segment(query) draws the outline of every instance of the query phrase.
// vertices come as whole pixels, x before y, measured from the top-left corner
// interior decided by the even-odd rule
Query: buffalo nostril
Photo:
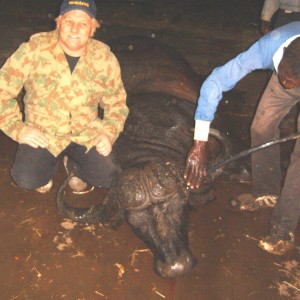
[[[167,262],[162,262],[161,260],[157,260],[156,263],[156,272],[161,276],[167,278],[173,278],[181,276],[189,272],[196,264],[196,260],[192,255],[191,253],[186,250],[182,250],[180,254],[176,259],[169,263]]]

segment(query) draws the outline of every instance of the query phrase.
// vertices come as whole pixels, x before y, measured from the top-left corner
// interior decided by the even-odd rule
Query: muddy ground
[[[84,226],[62,219],[57,210],[55,200],[57,190],[65,176],[62,166],[54,179],[54,187],[50,193],[44,195],[33,192],[22,191],[13,185],[9,174],[17,144],[2,134],[0,138],[0,197],[1,201],[0,224],[0,299],[10,300],[17,299],[108,299],[119,300],[166,299],[170,300],[193,299],[201,300],[234,299],[300,299],[300,283],[299,246],[283,258],[268,254],[257,247],[258,241],[267,234],[269,228],[268,221],[271,209],[266,209],[253,213],[236,213],[229,208],[228,199],[241,192],[250,191],[250,184],[236,182],[225,175],[216,181],[217,199],[207,206],[190,212],[190,248],[198,260],[198,264],[188,275],[175,280],[161,279],[152,270],[152,255],[142,242],[132,233],[128,225],[124,224],[117,231],[101,226]],[[152,37],[167,43],[182,53],[198,73],[205,76],[218,66],[245,49],[259,37],[258,25],[259,15],[263,1],[255,0],[139,1],[106,0],[97,2],[102,27],[95,36],[104,41],[116,36],[134,34]],[[56,0],[0,0],[0,60],[2,64],[22,41],[26,40],[33,33],[52,29],[60,1]],[[255,108],[268,77],[267,72],[255,72],[242,80],[232,92],[226,93],[219,109],[226,131],[233,142],[236,152],[249,147],[249,129]],[[87,203],[101,197],[103,191],[95,190],[87,195],[73,195],[75,201]],[[282,132],[286,135],[294,130],[292,114],[282,123]],[[286,167],[292,144],[284,144],[283,149],[283,172]],[[296,244],[299,245],[299,229],[296,233]]]

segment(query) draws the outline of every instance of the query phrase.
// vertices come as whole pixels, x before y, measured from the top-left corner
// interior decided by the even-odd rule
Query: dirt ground
[[[0,224],[0,299],[8,300],[19,299],[86,299],[138,300],[149,299],[187,300],[250,299],[300,299],[300,280],[299,247],[283,257],[271,255],[257,247],[259,240],[268,233],[271,208],[252,213],[236,213],[229,208],[228,199],[241,192],[250,191],[251,185],[240,183],[224,175],[216,181],[217,199],[207,206],[190,212],[190,248],[198,260],[197,266],[187,275],[176,280],[162,279],[152,271],[152,254],[132,232],[126,223],[116,231],[101,225],[85,226],[62,219],[58,212],[55,201],[57,190],[66,175],[62,166],[54,179],[54,187],[50,193],[44,195],[33,192],[26,192],[14,186],[11,180],[10,171],[17,144],[4,135],[0,134],[0,197],[1,201]],[[96,0],[102,26],[95,37],[104,41],[119,35],[137,34],[158,39],[172,46],[184,55],[198,73],[207,76],[213,68],[226,62],[259,38],[258,21],[263,0],[190,0],[148,1]],[[22,41],[26,41],[32,33],[52,30],[60,0],[0,0],[0,60],[2,64]],[[268,78],[267,72],[255,72],[242,80],[232,92],[226,93],[218,112],[225,121],[225,129],[232,140],[236,151],[249,147],[249,129],[255,108]],[[95,190],[89,194],[74,196],[79,201],[88,202],[101,197],[101,190]],[[293,116],[289,116],[282,124],[282,132],[286,135],[294,130]],[[292,144],[284,144],[283,149],[283,171],[288,163],[288,157]],[[299,245],[299,229],[296,233],[296,244]]]

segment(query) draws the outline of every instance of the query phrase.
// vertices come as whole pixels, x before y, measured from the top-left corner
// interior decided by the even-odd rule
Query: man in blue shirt
[[[263,36],[247,50],[224,65],[215,69],[209,76],[202,85],[195,115],[195,124],[194,143],[188,154],[184,174],[187,185],[192,189],[200,187],[202,178],[206,176],[206,170],[207,152],[206,147],[209,129],[218,105],[222,97],[222,93],[233,88],[238,81],[251,72],[258,69],[270,69],[275,71],[271,78],[259,103],[251,128],[251,142],[253,147],[279,137],[279,124],[288,113],[290,109],[300,101],[300,22],[293,22],[279,28]],[[271,253],[282,255],[294,247],[294,234],[300,214],[300,207],[298,198],[300,194],[299,176],[300,172],[300,141],[297,140],[291,159],[284,185],[280,195],[281,181],[280,156],[280,149],[278,145],[252,154],[252,194],[243,194],[237,197],[236,202],[232,205],[239,204],[239,210],[253,210],[267,206],[275,206],[271,219],[272,229],[269,236],[262,240],[258,246]],[[300,118],[298,118],[298,130],[300,130]]]

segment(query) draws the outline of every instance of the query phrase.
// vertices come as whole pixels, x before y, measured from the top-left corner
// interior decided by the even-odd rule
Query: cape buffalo
[[[213,194],[208,185],[196,194],[191,192],[185,185],[182,177],[186,154],[193,142],[194,112],[196,107],[195,100],[199,87],[196,83],[198,78],[184,58],[173,49],[152,39],[130,37],[119,39],[111,43],[112,49],[120,61],[125,87],[128,92],[128,104],[130,112],[123,131],[113,148],[113,153],[122,168],[122,172],[114,181],[103,203],[87,208],[77,208],[69,206],[64,199],[64,192],[68,179],[60,188],[57,198],[58,208],[63,215],[78,222],[91,223],[109,223],[116,227],[122,220],[126,220],[133,230],[152,250],[154,254],[154,269],[160,276],[171,278],[185,274],[192,269],[196,261],[188,247],[188,234],[189,206],[193,205],[198,201],[205,203],[213,198]],[[209,141],[210,165],[214,164],[226,158],[229,154],[229,147],[225,138],[217,130],[211,130]],[[211,175],[211,179],[220,174],[220,169]]]

